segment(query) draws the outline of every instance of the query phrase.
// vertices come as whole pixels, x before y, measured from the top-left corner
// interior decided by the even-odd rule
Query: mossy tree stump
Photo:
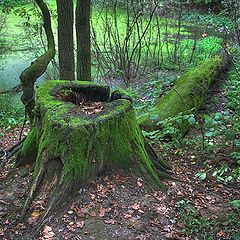
[[[39,222],[45,219],[54,206],[59,206],[67,195],[77,185],[93,179],[104,170],[120,168],[127,169],[132,168],[138,174],[150,181],[154,181],[157,185],[162,186],[161,179],[168,171],[169,167],[162,162],[158,161],[153,149],[146,143],[136,120],[131,101],[124,99],[118,99],[110,102],[110,91],[109,87],[101,86],[88,82],[74,81],[75,82],[59,81],[46,81],[37,91],[36,96],[35,119],[31,130],[17,158],[17,164],[23,164],[29,162],[35,163],[34,176],[31,188],[22,211],[21,217],[24,217],[29,205],[33,199],[44,198],[48,199],[47,206]],[[81,107],[83,99],[86,102],[101,103],[100,109],[92,114],[85,113]]]

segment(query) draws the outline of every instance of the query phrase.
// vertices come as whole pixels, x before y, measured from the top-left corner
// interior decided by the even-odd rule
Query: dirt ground
[[[196,156],[188,149],[180,156],[176,152],[176,148],[169,152],[175,175],[184,182],[170,181],[165,181],[166,190],[162,191],[153,188],[142,179],[127,172],[120,171],[106,172],[95,180],[80,188],[77,194],[73,195],[54,216],[50,216],[38,232],[34,227],[35,221],[40,215],[44,205],[41,201],[34,202],[24,222],[18,222],[19,214],[29,187],[33,172],[32,166],[27,166],[20,168],[14,168],[14,159],[5,165],[0,174],[0,239],[7,240],[14,239],[67,239],[86,240],[90,239],[103,240],[117,239],[121,240],[134,239],[138,240],[171,239],[188,240],[205,238],[191,237],[184,233],[185,226],[181,219],[182,212],[178,204],[189,202],[197,210],[200,216],[219,221],[219,225],[211,239],[234,239],[228,234],[223,232],[221,227],[227,224],[224,219],[225,214],[235,210],[229,202],[234,199],[239,199],[238,183],[227,184],[217,183],[215,179],[209,175],[204,182],[195,177],[197,172],[201,171],[202,156]],[[6,134],[0,141],[0,148],[6,148],[16,142],[19,134],[19,128],[10,130],[0,130]],[[156,146],[156,150],[161,154],[161,146]]]

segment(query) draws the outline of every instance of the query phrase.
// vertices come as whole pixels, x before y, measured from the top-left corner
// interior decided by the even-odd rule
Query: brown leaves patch
[[[76,223],[76,227],[82,229],[84,227],[85,223],[84,221],[77,221]]]
[[[45,225],[43,232],[43,238],[46,240],[52,240],[55,235],[55,233],[53,231],[52,227]]]
[[[104,220],[104,223],[114,225],[116,223],[114,219],[110,219],[108,220]]]
[[[110,208],[105,208],[101,207],[99,210],[99,217],[104,217],[106,213],[110,212],[112,209]]]

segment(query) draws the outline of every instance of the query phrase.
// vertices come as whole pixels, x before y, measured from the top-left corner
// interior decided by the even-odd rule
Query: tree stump
[[[147,144],[137,123],[131,101],[124,99],[117,99],[110,102],[110,87],[97,85],[90,82],[54,80],[45,82],[37,91],[36,96],[36,106],[34,112],[35,117],[33,126],[18,155],[17,162],[19,165],[31,162],[35,164],[34,174],[32,184],[21,214],[21,218],[24,217],[30,203],[35,199],[47,199],[47,204],[45,210],[39,221],[41,223],[46,217],[52,209],[62,203],[67,195],[73,190],[75,186],[93,179],[98,175],[105,170],[120,168],[127,169],[131,168],[142,177],[162,187],[161,179],[165,177],[169,169],[168,165],[158,160],[156,155],[151,147]]]

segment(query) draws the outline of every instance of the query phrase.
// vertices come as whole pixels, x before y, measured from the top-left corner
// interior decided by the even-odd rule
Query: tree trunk
[[[71,0],[57,0],[57,4],[58,24],[58,42],[59,64],[59,79],[68,80],[74,80],[75,78],[75,73],[74,52],[73,27],[74,20],[73,7],[73,1]]]
[[[166,177],[170,168],[164,163],[157,159],[156,155],[150,145],[147,144],[137,123],[131,101],[124,99],[117,99],[109,102],[109,88],[88,82],[82,82],[78,81],[70,82],[57,80],[45,82],[37,91],[37,99],[35,123],[28,136],[18,157],[18,161],[25,163],[30,161],[35,163],[34,177],[30,191],[22,211],[21,217],[24,217],[29,205],[33,199],[37,200],[40,199],[48,202],[39,222],[40,225],[48,214],[63,202],[75,186],[93,179],[105,170],[120,168],[127,169],[131,168],[142,177],[162,187],[161,179]]]
[[[50,61],[54,58],[55,54],[55,45],[54,38],[51,25],[51,17],[47,6],[44,2],[43,0],[35,0],[42,13],[44,22],[43,27],[44,27],[47,38],[48,44],[48,48],[46,52],[35,60],[32,64],[21,73],[20,77],[23,93],[21,99],[23,103],[25,106],[26,111],[29,117],[31,125],[33,123],[34,115],[33,108],[34,110],[35,102],[35,94],[34,85],[37,79],[38,78],[45,72],[48,65]]]
[[[90,32],[90,9],[91,1],[89,0],[77,0],[76,13],[76,27],[77,49],[77,78],[78,80],[87,81],[91,81],[91,53]]]

